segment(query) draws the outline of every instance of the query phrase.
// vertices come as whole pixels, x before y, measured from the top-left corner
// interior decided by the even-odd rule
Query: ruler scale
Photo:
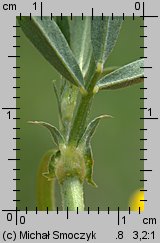
[[[160,130],[159,117],[159,91],[160,85],[158,81],[158,67],[159,63],[158,56],[160,36],[158,32],[159,28],[159,14],[160,4],[158,0],[151,3],[151,1],[115,1],[102,1],[94,2],[91,6],[88,2],[62,1],[55,2],[49,1],[29,1],[23,2],[19,0],[14,3],[2,0],[0,4],[1,34],[1,86],[0,93],[1,109],[1,171],[1,201],[0,205],[1,215],[1,242],[9,241],[22,242],[27,239],[30,242],[45,240],[51,243],[54,239],[62,242],[68,240],[75,242],[77,240],[85,242],[99,242],[104,241],[117,242],[118,240],[124,242],[159,242],[160,238],[160,219],[159,212],[160,196],[158,191],[158,187],[160,182],[159,175],[159,134]],[[22,170],[23,157],[21,157],[24,142],[22,137],[23,127],[17,126],[22,119],[23,107],[17,105],[21,99],[21,90],[23,86],[21,74],[22,70],[21,61],[23,57],[21,54],[21,36],[19,33],[20,25],[16,23],[16,16],[22,18],[29,15],[31,22],[34,15],[39,16],[43,22],[43,16],[50,16],[51,20],[56,16],[61,16],[62,21],[64,16],[70,16],[71,20],[76,16],[81,16],[83,21],[84,16],[101,16],[103,21],[104,16],[119,16],[123,16],[124,22],[128,15],[135,21],[138,15],[143,21],[143,24],[138,27],[145,33],[138,37],[143,40],[144,44],[138,47],[145,53],[138,58],[145,58],[144,74],[144,86],[137,89],[139,93],[139,108],[141,116],[137,118],[144,123],[144,127],[139,127],[139,145],[140,155],[139,162],[145,166],[139,169],[139,181],[144,187],[139,190],[145,194],[145,198],[139,200],[145,203],[145,209],[142,213],[141,207],[137,212],[133,212],[129,206],[124,212],[119,205],[112,211],[112,205],[105,203],[106,207],[104,211],[98,204],[93,212],[91,205],[86,205],[86,212],[79,212],[78,207],[76,212],[70,212],[67,207],[67,212],[62,212],[58,205],[55,212],[49,211],[47,206],[45,211],[39,211],[36,205],[32,211],[26,202],[25,208],[21,209],[19,206],[22,200],[21,195],[22,190],[21,186],[22,180],[21,176]]]

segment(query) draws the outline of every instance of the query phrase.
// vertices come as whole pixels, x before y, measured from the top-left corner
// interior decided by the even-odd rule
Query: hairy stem
[[[84,211],[84,207],[83,192],[83,185],[77,177],[70,177],[65,180],[61,186],[62,205],[64,211],[66,211],[68,207],[69,212],[70,211],[76,211],[78,207],[79,212],[80,211]]]

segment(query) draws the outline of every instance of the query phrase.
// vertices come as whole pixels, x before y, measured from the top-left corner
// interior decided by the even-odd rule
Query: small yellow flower
[[[131,197],[130,196],[129,204],[131,211],[139,211],[139,206],[140,208],[141,213],[143,210],[144,212],[144,201],[140,201],[143,200],[144,200],[144,192],[139,190],[142,190],[140,189],[138,190],[137,190],[133,193]]]

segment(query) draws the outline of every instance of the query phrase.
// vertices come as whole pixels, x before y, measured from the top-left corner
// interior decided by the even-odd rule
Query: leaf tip
[[[93,181],[93,179],[86,178],[86,180],[88,184],[94,186],[92,187],[98,188],[97,184]]]
[[[26,123],[33,124],[39,124],[41,122],[35,121],[29,121]]]

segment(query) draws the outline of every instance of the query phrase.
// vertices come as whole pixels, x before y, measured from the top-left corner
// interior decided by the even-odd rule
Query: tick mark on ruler
[[[120,217],[119,206],[118,209],[118,226],[120,223]]]
[[[141,212],[141,208],[139,206],[139,215]]]
[[[155,119],[155,120],[159,118],[149,117],[141,117],[140,119],[144,120],[145,119],[151,120],[149,119],[153,120]]]
[[[153,67],[141,67],[139,68],[146,69],[151,69]]]
[[[99,206],[97,212],[98,210],[98,215],[100,212]]]
[[[143,49],[145,49],[149,47],[141,46],[139,47]]]
[[[90,210],[88,206],[88,215],[90,212]]]
[[[82,14],[82,21],[83,19],[83,12]]]
[[[152,170],[150,169],[141,169],[140,172],[146,172],[144,171],[148,172],[152,172]]]
[[[69,218],[68,207],[67,208],[67,220]]]
[[[20,58],[20,56],[18,55],[14,55],[12,56],[12,55],[7,57],[11,58],[10,57],[16,58]]]
[[[110,212],[110,208],[108,206],[108,215]]]

